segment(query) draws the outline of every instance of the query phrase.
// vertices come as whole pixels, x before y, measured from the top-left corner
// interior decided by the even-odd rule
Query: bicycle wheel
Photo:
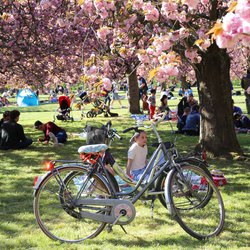
[[[158,179],[156,185],[156,191],[161,191],[163,192],[159,194],[158,197],[162,205],[167,208],[165,192],[164,193],[165,188],[165,184],[168,172],[166,170]],[[181,159],[177,159],[176,162],[179,164],[188,164],[193,165],[199,167],[205,172],[212,178],[212,176],[208,169],[207,170],[207,165],[202,161],[198,159],[194,158],[185,158]],[[204,196],[204,198],[208,198],[203,201],[209,201],[209,197],[211,197],[213,190],[210,186],[208,186],[207,191],[207,196]]]
[[[206,239],[217,235],[222,231],[225,218],[225,212],[222,198],[218,189],[209,175],[201,168],[197,166],[189,164],[182,164],[180,173],[175,169],[171,170],[168,175],[165,187],[165,191],[167,206],[170,212],[183,229],[192,236],[198,239]],[[212,188],[212,192],[207,190]]]
[[[89,238],[94,238],[105,228],[106,223],[95,221],[91,219],[85,218],[81,215],[81,211],[107,214],[111,213],[109,207],[102,206],[94,207],[95,206],[76,207],[74,204],[77,199],[93,198],[110,198],[111,191],[103,177],[98,174],[95,174],[90,178],[86,169],[79,167],[74,167],[69,166],[65,167],[59,167],[52,171],[41,183],[35,195],[34,202],[34,211],[37,223],[44,233],[50,238],[64,242],[79,242]]]

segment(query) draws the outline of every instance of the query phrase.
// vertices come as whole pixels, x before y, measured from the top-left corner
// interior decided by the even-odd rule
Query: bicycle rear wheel
[[[44,233],[50,238],[64,242],[79,242],[89,238],[96,237],[105,227],[106,223],[95,221],[81,216],[81,210],[88,211],[86,208],[76,207],[74,204],[78,197],[81,199],[88,198],[110,198],[111,192],[109,187],[103,177],[97,174],[93,174],[90,178],[86,169],[79,167],[72,167],[68,166],[56,168],[48,175],[45,178],[41,183],[35,195],[34,202],[34,211],[37,223]],[[109,208],[104,206],[92,208],[89,212],[102,213],[106,214],[110,213]]]
[[[219,191],[212,179],[202,168],[191,164],[181,164],[181,174],[176,169],[172,169],[168,174],[165,189],[165,191],[167,206],[170,212],[183,229],[192,236],[198,239],[206,239],[217,235],[222,231],[225,218],[225,211],[223,201]]]

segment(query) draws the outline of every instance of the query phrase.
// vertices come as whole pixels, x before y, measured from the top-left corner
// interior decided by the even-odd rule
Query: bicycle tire
[[[76,243],[87,239],[96,237],[105,227],[106,223],[95,221],[91,219],[82,218],[80,211],[87,208],[74,207],[74,204],[82,184],[76,183],[79,181],[78,177],[86,181],[85,189],[81,193],[80,199],[89,198],[111,198],[111,191],[105,179],[99,174],[93,174],[91,178],[85,180],[87,174],[87,170],[81,167],[71,166],[66,167],[58,167],[52,171],[43,179],[36,192],[34,199],[34,210],[36,221],[43,232],[49,237],[54,240],[58,240],[62,242]],[[93,210],[97,213],[101,213],[110,214],[110,209],[108,207],[99,206]]]
[[[87,118],[92,118],[93,116],[93,115],[92,111],[88,111],[86,115]]]
[[[156,183],[156,191],[162,191],[162,193],[158,195],[159,200],[163,206],[167,208],[165,192],[164,193],[165,188],[165,184],[168,172],[165,172],[165,174],[163,173],[158,179]],[[210,172],[207,167],[206,163],[198,159],[194,158],[181,158],[183,159],[178,159],[177,158],[176,163],[181,164],[186,163],[200,167],[204,172],[206,172],[212,179],[212,176]],[[208,190],[207,199],[208,197],[207,202],[209,201],[209,197],[211,197],[213,190],[211,189]]]
[[[165,191],[167,206],[170,212],[170,213],[183,229],[191,236],[200,240],[203,240],[220,234],[223,228],[225,219],[225,211],[223,201],[221,195],[212,178],[200,167],[184,163],[181,167],[182,175],[174,168],[169,172],[165,186]],[[207,195],[207,189],[209,186],[213,191],[209,197]]]

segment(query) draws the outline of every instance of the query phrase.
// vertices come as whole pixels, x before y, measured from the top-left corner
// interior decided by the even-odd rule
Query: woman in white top
[[[127,175],[132,177],[134,180],[138,181],[142,175],[146,167],[147,159],[148,148],[147,147],[147,136],[145,131],[139,131],[134,134],[130,141],[131,142],[133,143],[129,149],[128,152],[128,158],[126,172]],[[146,177],[148,177],[150,173],[147,173]]]

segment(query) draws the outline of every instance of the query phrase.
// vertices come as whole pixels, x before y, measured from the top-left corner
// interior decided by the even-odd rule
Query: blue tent
[[[29,89],[22,89],[21,91],[20,89],[17,95],[17,102],[18,106],[22,107],[33,106],[37,106],[39,105],[39,101],[35,93],[33,92]]]

